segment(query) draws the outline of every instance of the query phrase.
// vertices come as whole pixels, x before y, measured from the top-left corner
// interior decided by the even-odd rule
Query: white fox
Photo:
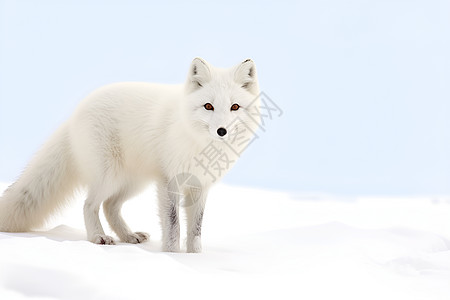
[[[111,228],[123,242],[140,243],[148,239],[150,235],[140,232],[132,232],[123,220],[120,212],[123,202],[143,190],[149,182],[155,182],[157,186],[162,233],[163,251],[178,252],[180,248],[179,202],[180,194],[185,196],[187,221],[187,252],[201,252],[201,225],[207,193],[212,183],[223,176],[236,160],[230,159],[219,168],[212,168],[202,157],[208,147],[216,150],[222,158],[236,157],[236,150],[231,146],[236,139],[237,134],[241,134],[239,146],[241,150],[247,145],[259,123],[259,89],[254,61],[249,59],[230,69],[215,68],[202,59],[196,57],[191,64],[186,84],[166,85],[147,83],[117,83],[100,88],[83,100],[69,120],[60,127],[34,157],[18,180],[7,189],[0,199],[0,231],[17,232],[28,231],[42,226],[50,214],[69,200],[77,188],[86,188],[88,192],[84,207],[84,216],[88,241],[99,244],[115,244],[114,239],[105,234],[99,219],[99,210],[102,203],[106,218]],[[179,194],[171,189],[171,184],[174,180],[181,185]],[[196,193],[191,192],[192,182],[194,178],[198,188]]]

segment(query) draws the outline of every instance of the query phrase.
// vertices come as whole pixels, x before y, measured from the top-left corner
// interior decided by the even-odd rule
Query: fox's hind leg
[[[149,234],[142,232],[132,232],[125,222],[121,214],[121,208],[124,202],[132,195],[130,190],[124,190],[118,193],[117,193],[111,197],[103,203],[103,207],[106,218],[111,228],[123,242],[136,244],[137,243],[141,243],[147,241],[149,238]]]
[[[110,236],[105,235],[104,231],[99,218],[99,212],[100,206],[102,202],[110,197],[109,189],[106,185],[100,185],[94,188],[90,188],[84,207],[84,216],[87,235],[88,240],[94,243],[99,244],[113,245],[115,243],[114,239]]]

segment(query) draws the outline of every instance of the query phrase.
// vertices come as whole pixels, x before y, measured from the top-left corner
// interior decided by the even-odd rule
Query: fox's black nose
[[[217,134],[222,137],[226,135],[227,131],[225,128],[222,127],[217,130]]]

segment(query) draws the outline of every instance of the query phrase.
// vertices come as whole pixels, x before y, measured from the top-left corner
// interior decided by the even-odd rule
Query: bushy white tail
[[[37,228],[43,225],[49,215],[64,204],[69,199],[75,188],[77,183],[77,172],[73,161],[67,127],[67,125],[63,125],[50,139],[35,156],[25,170],[18,180],[7,189],[0,198],[0,231],[15,232],[22,232]]]

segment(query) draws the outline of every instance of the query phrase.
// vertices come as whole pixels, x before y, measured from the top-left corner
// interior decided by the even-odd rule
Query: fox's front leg
[[[199,194],[193,195],[185,192],[186,202],[187,228],[187,252],[192,253],[199,253],[202,251],[201,238],[201,231],[204,211],[207,195],[207,189],[203,187]]]
[[[180,235],[179,212],[179,203],[180,195],[169,191],[167,180],[158,184],[158,192],[159,208],[162,231],[162,243],[163,251],[170,252],[179,252],[180,248]]]

